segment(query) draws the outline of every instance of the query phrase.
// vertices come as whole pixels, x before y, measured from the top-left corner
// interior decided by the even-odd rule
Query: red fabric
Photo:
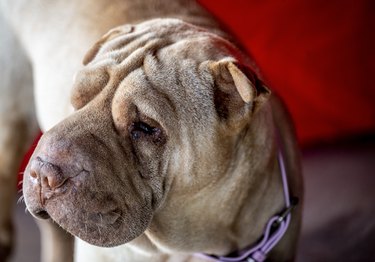
[[[286,103],[295,121],[299,141],[304,145],[334,138],[341,138],[352,135],[375,132],[375,87],[374,83],[375,69],[375,23],[374,14],[375,6],[371,0],[346,0],[334,1],[312,0],[305,1],[297,0],[274,1],[262,0],[201,0],[200,2],[225,23],[241,41],[256,60],[272,89],[279,93]]]
[[[22,181],[23,177],[23,173],[33,152],[42,134],[43,133],[39,133],[39,134],[35,139],[32,145],[29,149],[27,153],[26,153],[24,158],[20,166],[18,176],[18,181]],[[18,189],[20,189],[22,188],[21,184],[18,184]]]

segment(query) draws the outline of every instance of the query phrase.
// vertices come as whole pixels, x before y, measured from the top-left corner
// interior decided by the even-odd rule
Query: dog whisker
[[[98,230],[99,234],[99,241],[101,242],[102,241],[101,238],[101,231],[99,226],[97,225]]]
[[[17,204],[19,204],[23,202],[24,202],[24,197],[22,194],[17,201]]]

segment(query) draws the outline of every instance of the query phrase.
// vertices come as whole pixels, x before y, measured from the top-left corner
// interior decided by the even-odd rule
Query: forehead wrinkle
[[[97,56],[98,58],[105,57],[105,58],[109,57],[114,60],[119,64],[133,53],[139,49],[144,47],[152,41],[160,41],[160,38],[156,38],[153,33],[146,33],[134,39],[130,39],[134,41],[127,41],[123,42],[124,40],[120,37],[116,38],[109,42],[103,45],[100,52]],[[116,44],[111,42],[116,41]]]
[[[165,100],[167,104],[168,103],[173,113],[178,120],[178,127],[181,128],[181,126],[189,116],[189,99],[186,95],[185,89],[180,83],[177,75],[178,73],[177,66],[170,66],[170,63],[164,64],[163,57],[159,57],[159,52],[148,53],[144,60],[143,71],[148,82],[152,88],[161,94],[164,98],[168,98]],[[174,60],[174,64],[179,61]]]
[[[120,84],[114,96],[115,100],[117,95],[129,98],[132,103],[137,106],[140,112],[153,119],[162,125],[164,129],[168,130],[177,124],[174,120],[177,118],[174,104],[173,103],[167,94],[155,87],[148,79],[142,68],[138,68],[129,74]]]
[[[149,90],[149,93],[155,93],[155,96],[162,99],[163,101],[163,106],[165,106],[169,108],[169,111],[173,112],[176,116],[177,108],[174,100],[172,100],[171,96],[165,92],[166,90],[162,88],[156,86],[153,82],[149,77],[143,67],[142,70],[144,74],[145,81],[147,82]]]
[[[125,53],[124,56],[127,56],[123,59],[121,58],[121,54],[117,53],[119,51],[115,51],[108,53],[104,58],[104,55],[95,60],[86,67],[96,68],[100,68],[104,69],[109,74],[112,84],[108,86],[108,85],[104,88],[110,89],[114,88],[114,85],[118,87],[123,80],[131,73],[137,69],[143,66],[145,57],[156,50],[158,50],[162,47],[170,43],[159,38],[157,38],[150,41],[146,41],[144,46],[142,46],[134,50],[129,54]],[[122,61],[119,63],[120,59]]]
[[[173,31],[177,28],[163,28],[159,31],[155,33],[152,27],[140,27],[133,32],[116,37],[104,44],[100,51],[101,54],[96,56],[92,64],[96,65],[103,61],[108,61],[108,70],[111,76],[122,80],[130,73],[143,65],[145,66],[145,72],[149,79],[155,81],[159,88],[165,87],[161,82],[165,83],[167,78],[171,84],[165,86],[172,92],[186,98],[185,90],[180,88],[175,89],[173,85],[180,86],[183,81],[180,76],[186,74],[170,66],[164,66],[162,62],[157,67],[158,71],[151,67],[151,70],[155,72],[152,79],[147,72],[147,62],[153,59],[148,59],[152,53],[156,59],[159,52],[165,51],[161,57],[164,61],[166,57],[168,65],[176,63],[176,60],[185,59],[193,55],[195,60],[207,59],[206,50],[210,48],[204,45],[197,48],[195,44],[207,39],[206,44],[209,42],[207,38],[207,32],[202,31],[197,34],[192,34],[194,30],[189,28],[180,35]],[[182,23],[176,23],[177,27],[187,27]],[[160,73],[161,69],[165,73],[161,78]],[[186,45],[192,47],[187,49]],[[200,86],[193,83],[193,86]],[[187,35],[192,36],[187,39]],[[173,57],[169,60],[168,57]]]
[[[103,53],[117,50],[122,49],[128,45],[129,45],[142,38],[146,37],[150,38],[152,34],[152,32],[146,32],[149,30],[138,30],[140,31],[135,31],[128,33],[123,34],[112,39],[104,43],[102,47],[100,49],[98,53],[98,55],[103,54]]]
[[[169,42],[159,38],[157,38],[149,41],[143,46],[135,50],[128,56],[119,64],[114,66],[113,70],[116,71],[117,77],[122,78],[122,79],[129,74],[129,73],[142,66],[144,62],[144,58],[145,58],[147,54],[168,44]]]
[[[162,97],[166,98],[167,102],[171,109],[175,112],[177,111],[176,101],[175,101],[174,97],[176,97],[176,90],[172,84],[175,81],[171,81],[173,78],[174,72],[167,67],[162,64],[157,56],[157,54],[160,49],[158,49],[153,52],[146,55],[143,63],[142,68],[146,81],[150,84],[151,88],[157,92],[159,92]]]
[[[207,76],[208,72],[200,67],[202,58],[198,61],[185,56],[185,52],[181,52],[180,46],[175,43],[155,53],[147,55],[144,60],[143,69],[150,83],[167,93],[176,104],[175,100],[184,102],[177,105],[176,109],[177,113],[184,116],[181,121],[204,129],[206,125],[214,120],[210,118],[208,112],[212,111],[213,106],[212,91],[212,84],[209,77]]]

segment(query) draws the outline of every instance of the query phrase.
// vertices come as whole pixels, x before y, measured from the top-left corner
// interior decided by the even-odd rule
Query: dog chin
[[[75,218],[71,217],[70,218],[51,215],[51,217],[54,221],[71,234],[92,245],[103,247],[113,247],[121,245],[131,241],[143,233],[147,228],[151,218],[139,218],[136,220],[130,217],[124,216],[122,211],[118,209],[112,210],[105,213],[101,212],[92,212],[78,211]]]

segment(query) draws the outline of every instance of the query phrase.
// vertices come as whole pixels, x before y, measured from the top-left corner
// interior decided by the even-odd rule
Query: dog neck
[[[173,205],[164,207],[164,211],[169,214],[178,205],[188,205],[192,203],[195,207],[201,202],[205,202],[204,197],[209,198],[210,208],[203,206],[196,215],[191,213],[195,211],[187,208],[186,213],[176,214],[172,222],[165,223],[166,218],[161,215],[156,215],[148,230],[140,237],[128,245],[153,253],[173,253],[177,252],[190,253],[203,253],[223,256],[237,250],[241,250],[257,242],[262,235],[265,225],[270,218],[281,211],[285,206],[282,183],[277,158],[277,148],[270,105],[265,105],[254,117],[248,127],[237,137],[233,138],[232,145],[233,162],[227,163],[228,168],[225,174],[221,176],[220,180],[215,182],[215,190],[208,190],[196,197],[191,197]],[[200,224],[199,228],[188,228],[185,223]]]
[[[232,250],[240,250],[256,242],[263,233],[265,225],[270,218],[283,209],[285,205],[280,171],[277,158],[279,150],[275,132],[274,122],[272,118],[271,108],[270,104],[266,104],[263,109],[256,114],[249,124],[248,128],[244,130],[242,135],[237,138],[235,155],[237,155],[236,162],[231,164],[234,168],[230,175],[236,175],[243,185],[247,185],[242,189],[246,193],[241,201],[233,199],[233,202],[238,202],[242,205],[237,205],[237,210],[233,210],[234,215],[232,225],[230,225],[228,233],[236,236]]]
[[[272,216],[267,222],[264,227],[263,235],[257,241],[243,249],[237,250],[226,256],[209,255],[207,254],[197,253],[195,256],[215,262],[234,262],[247,261],[260,262],[266,260],[286,233],[290,224],[292,215],[291,214],[293,210],[298,204],[298,197],[292,196],[289,191],[288,178],[285,165],[284,156],[284,149],[280,141],[280,131],[276,129],[277,154],[278,164],[282,181],[282,185],[284,197],[284,206],[283,210]],[[278,253],[274,258],[280,259],[284,256],[279,253],[283,250],[279,248]]]

